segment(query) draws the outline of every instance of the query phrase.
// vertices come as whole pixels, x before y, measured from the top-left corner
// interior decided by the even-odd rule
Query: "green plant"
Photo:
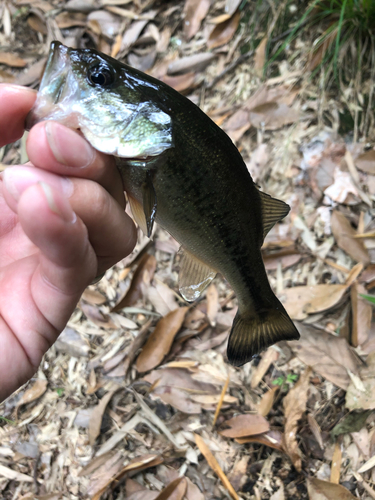
[[[293,385],[297,380],[299,375],[295,374],[289,373],[286,377],[280,376],[276,378],[276,379],[272,381],[272,385],[276,385],[279,386],[282,391],[286,391],[288,387],[288,385]]]

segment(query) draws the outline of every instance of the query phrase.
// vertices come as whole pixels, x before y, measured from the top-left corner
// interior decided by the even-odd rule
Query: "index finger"
[[[1,111],[0,116],[0,147],[10,143],[14,142],[22,137],[24,130],[25,119],[33,104],[36,98],[36,91],[25,87],[14,85],[0,83],[0,107]]]

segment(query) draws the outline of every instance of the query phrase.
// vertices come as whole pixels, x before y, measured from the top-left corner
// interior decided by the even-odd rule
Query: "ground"
[[[218,275],[200,300],[190,305],[178,294],[179,244],[158,227],[151,241],[140,231],[135,252],[107,272],[101,281],[87,289],[58,342],[47,353],[36,376],[0,407],[0,488],[3,499],[181,499],[191,500],[229,498],[273,500],[373,498],[375,430],[374,424],[375,336],[371,303],[361,296],[370,293],[375,280],[374,226],[375,164],[373,111],[365,99],[354,100],[356,85],[324,82],[324,68],[312,78],[311,71],[322,54],[313,51],[308,29],[287,44],[275,60],[271,59],[289,35],[288,27],[306,3],[255,6],[253,2],[195,0],[168,2],[115,0],[21,1],[0,4],[0,81],[37,87],[51,40],[57,39],[69,46],[98,48],[168,83],[201,107],[230,136],[239,149],[254,180],[261,189],[291,205],[291,213],[268,234],[262,252],[271,285],[300,331],[301,340],[276,344],[239,369],[226,363],[226,342],[237,307],[236,298],[225,279]],[[24,139],[0,150],[0,167],[26,161]],[[375,85],[364,72],[362,86],[364,93]]]

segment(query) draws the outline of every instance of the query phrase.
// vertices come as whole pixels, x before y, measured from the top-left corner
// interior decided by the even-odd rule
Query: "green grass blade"
[[[375,305],[375,296],[364,294],[359,294],[360,296],[361,297],[373,304]]]

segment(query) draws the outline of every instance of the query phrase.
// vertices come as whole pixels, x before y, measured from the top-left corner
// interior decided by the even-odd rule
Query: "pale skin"
[[[136,242],[136,232],[134,224],[124,211],[125,202],[121,179],[112,157],[97,152],[77,133],[55,122],[36,124],[30,131],[27,142],[27,152],[30,162],[25,166],[11,166],[0,175],[0,403],[31,378],[38,368],[43,355],[56,340],[59,334],[63,330],[83,291],[95,278],[131,252]],[[35,100],[37,93],[25,88],[0,83],[0,147],[15,141],[23,135],[25,119]]]

